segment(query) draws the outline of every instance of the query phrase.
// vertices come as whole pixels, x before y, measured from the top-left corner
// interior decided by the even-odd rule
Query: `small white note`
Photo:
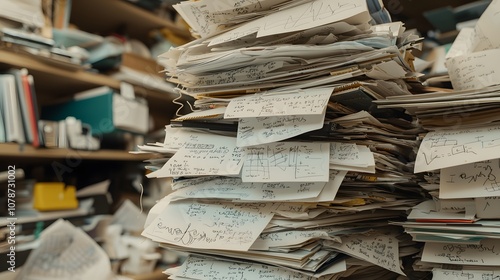
[[[459,129],[436,131],[427,133],[422,142],[418,151],[415,163],[415,173],[433,170],[470,163],[498,158],[500,151],[500,125],[491,125],[493,126],[465,129]]]
[[[456,90],[464,90],[479,89],[490,86],[497,85],[500,83],[500,70],[497,68],[500,63],[500,49],[492,49],[463,55],[451,58],[446,61],[446,64],[453,87]]]
[[[479,197],[500,196],[500,159],[494,159],[447,168],[441,169],[440,178],[440,184],[439,197],[444,199],[455,198],[472,198]]]
[[[497,266],[500,262],[500,239],[483,239],[480,244],[463,244],[441,243],[426,243],[423,250],[422,261],[428,262],[439,263],[463,265],[493,266]]]
[[[237,146],[242,147],[251,146],[275,142],[285,140],[311,131],[321,129],[323,126],[324,122],[325,111],[321,115],[297,115],[285,116],[267,117],[243,118],[239,120],[237,134]]]
[[[364,260],[402,275],[405,275],[400,267],[399,260],[399,247],[398,240],[392,236],[384,235],[375,236],[357,235],[352,235],[350,236],[342,237],[342,243],[340,244],[329,242],[328,246],[352,256]]]
[[[500,219],[500,196],[494,196],[492,197],[479,197],[474,199],[478,218],[487,219]]]
[[[225,113],[224,118],[237,118],[260,117],[282,116],[295,115],[320,115],[324,113],[327,104],[332,92],[333,88],[314,88],[316,89],[299,90],[284,94],[255,94],[232,99],[227,106]]]
[[[245,148],[247,155],[242,171],[242,178],[243,182],[326,182],[329,180],[329,160],[330,144],[319,142],[279,142]]]
[[[274,215],[271,212],[272,203],[236,203],[217,201],[219,202],[205,203],[189,200],[183,200],[169,203],[166,207],[142,233],[145,236],[150,238],[154,241],[168,243],[184,247],[206,249],[218,249],[242,251],[247,251],[267,225]]]
[[[433,268],[433,280],[451,280],[449,279],[457,280],[469,280],[473,279],[480,280],[487,280],[500,279],[500,271],[496,270],[496,271],[472,270],[453,270],[437,268]]]

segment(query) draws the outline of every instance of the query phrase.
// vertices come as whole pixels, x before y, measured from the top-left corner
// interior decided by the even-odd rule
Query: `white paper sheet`
[[[475,200],[475,204],[478,218],[487,219],[500,219],[500,196],[495,196],[493,197],[484,197],[476,198]]]
[[[245,201],[276,201],[299,200],[318,197],[327,183],[321,182],[296,182],[256,183],[243,183],[240,178],[235,178],[221,177],[203,181],[189,180],[185,180],[184,184],[189,186],[179,189],[171,194],[172,199],[187,198],[206,198],[235,199]]]
[[[466,129],[458,129],[429,132],[424,138],[418,151],[415,163],[415,173],[433,170],[470,163],[498,158],[500,154],[500,125],[492,125],[494,126]]]
[[[499,84],[500,78],[500,71],[498,71],[498,66],[500,62],[500,49],[494,49],[490,50],[486,50],[467,54],[451,58],[446,61],[446,65],[450,74],[450,79],[455,90],[461,90],[478,89]]]
[[[242,251],[247,251],[272,218],[273,214],[271,212],[272,203],[239,203],[221,202],[203,203],[190,200],[183,200],[169,203],[162,213],[158,215],[154,221],[141,233],[154,241],[168,243],[184,247],[206,249],[218,249]]]
[[[236,138],[230,137],[197,133],[191,133],[188,138],[184,144],[169,160],[160,170],[151,173],[146,176],[149,178],[174,177],[189,176],[217,175],[237,175],[239,174],[245,158],[245,151],[241,148],[236,147]]]
[[[340,21],[344,21],[350,24],[359,24],[368,22],[370,18],[365,0],[318,0],[273,13],[245,24],[235,29],[226,32],[213,38],[210,42],[209,46],[214,46],[220,44],[229,42],[253,34],[257,33],[257,37],[260,37],[304,30]]]
[[[31,252],[23,267],[17,279],[73,279],[77,275],[81,279],[107,280],[112,275],[110,262],[108,257],[104,251],[93,239],[80,229],[73,226],[70,222],[60,219],[43,231],[40,238],[40,245]]]
[[[246,96],[239,98],[235,98],[230,101],[225,111],[224,118],[237,118],[262,117],[296,115],[319,115],[323,114],[333,89],[331,88],[317,88],[315,89],[299,90],[284,94],[258,94]]]
[[[350,236],[342,237],[342,243],[338,244],[329,242],[328,246],[352,256],[364,260],[402,275],[405,275],[400,267],[399,260],[399,247],[397,238],[387,235],[372,236],[360,235],[352,235]]]
[[[479,245],[473,244],[462,244],[440,243],[426,243],[423,250],[422,261],[428,262],[449,264],[466,265],[491,266],[497,266],[500,262],[500,239],[483,239]]]
[[[318,142],[279,142],[245,148],[247,155],[242,171],[242,178],[243,182],[326,182],[329,180],[329,158],[330,144]]]
[[[439,198],[470,198],[479,197],[500,196],[500,159],[494,159],[492,160],[483,161],[441,169],[440,178],[440,183]]]
[[[240,119],[238,123],[237,138],[237,146],[242,147],[253,146],[285,140],[311,131],[317,130],[323,128],[324,122],[325,110],[321,115],[297,115],[283,116],[267,117],[245,118]]]
[[[192,279],[266,279],[271,277],[275,279],[311,280],[311,277],[301,273],[292,271],[286,269],[262,264],[243,262],[234,262],[203,257],[193,256],[189,256],[186,260],[174,274],[177,277],[182,277]]]
[[[500,271],[496,270],[496,271],[472,270],[453,270],[437,268],[433,268],[433,280],[463,280],[480,279],[484,280],[491,279],[500,279]]]

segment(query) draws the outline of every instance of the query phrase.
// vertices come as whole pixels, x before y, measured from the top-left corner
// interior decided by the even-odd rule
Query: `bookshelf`
[[[188,30],[176,25],[172,20],[153,15],[148,11],[122,0],[73,0],[72,4],[71,23],[75,24],[81,29],[91,33],[104,34],[120,29],[124,29],[131,37],[136,38],[144,42],[147,41],[149,31],[153,29],[166,27],[178,36],[188,39],[192,38]],[[88,15],[91,15],[91,20],[89,20]]]
[[[35,148],[29,144],[22,145],[14,143],[4,143],[0,145],[0,161],[9,160],[16,158],[20,160],[24,159],[35,160],[45,159],[49,160],[54,159],[63,159],[67,157],[78,157],[84,160],[120,161],[140,161],[153,158],[151,154],[133,154],[126,151],[116,150],[99,150],[95,151],[77,150],[61,148]]]
[[[30,74],[34,76],[37,99],[39,107],[72,97],[75,93],[101,86],[106,86],[116,89],[120,88],[121,81],[111,76],[77,65],[53,59],[42,55],[30,53],[14,46],[0,44],[0,72],[12,68],[26,68]],[[70,22],[80,29],[91,33],[102,34],[110,33],[120,27],[126,27],[127,34],[131,37],[146,42],[150,30],[158,28],[168,28],[178,36],[189,39],[190,35],[189,31],[178,26],[170,19],[161,17],[126,1],[118,0],[72,0]],[[151,157],[151,155],[143,155],[131,154],[127,151],[119,150],[75,151],[70,149],[42,148],[35,148],[30,145],[21,145],[13,143],[0,143],[0,162],[21,162],[30,164],[30,159],[37,164],[46,160],[64,159],[68,155],[76,152],[84,160],[138,162]],[[177,95],[159,88],[151,87],[147,82],[127,82],[133,85],[136,96],[145,98],[148,103],[150,115],[154,122],[154,126],[151,131],[160,130],[172,119],[179,106],[171,102]],[[159,69],[148,69],[149,72],[154,71]]]
[[[109,76],[88,71],[81,67],[77,67],[38,56],[3,47],[0,51],[0,69],[5,70],[9,68],[26,68],[35,78],[35,85],[38,96],[38,102],[42,105],[50,104],[57,100],[71,97],[74,93],[101,86],[106,86],[117,89],[120,89],[120,81]],[[173,94],[145,87],[139,84],[134,86],[136,95],[143,97],[147,100],[155,125],[154,129],[160,129],[163,125],[168,124],[170,119],[177,109],[177,105],[173,104],[172,100],[177,96]]]

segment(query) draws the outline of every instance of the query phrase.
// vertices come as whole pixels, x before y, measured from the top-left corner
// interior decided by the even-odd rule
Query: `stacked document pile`
[[[194,112],[175,119],[166,129],[165,142],[139,147],[144,151],[159,152],[165,156],[151,161],[149,178],[172,178],[173,192],[157,203],[150,211],[143,235],[169,249],[191,253],[183,265],[166,271],[173,279],[258,279],[336,279],[349,276],[371,279],[393,279],[411,272],[412,257],[421,250],[399,226],[389,225],[388,221],[404,221],[406,212],[424,200],[426,194],[418,183],[424,180],[412,173],[418,134],[423,132],[402,109],[378,109],[373,102],[391,96],[411,96],[410,81],[417,77],[413,70],[411,50],[418,45],[419,37],[405,32],[401,23],[381,22],[387,15],[377,1],[326,0],[306,1],[267,0],[263,1],[211,1],[183,2],[175,7],[201,38],[188,44],[172,49],[161,56],[169,81],[177,83],[179,93],[195,97]]]
[[[475,28],[462,31],[453,45],[447,61],[447,65],[454,88],[453,92],[439,92],[410,97],[396,97],[376,102],[380,104],[379,108],[403,107],[418,117],[418,121],[429,131],[423,138],[415,162],[415,173],[424,174],[427,181],[423,186],[430,191],[433,199],[421,203],[412,210],[406,222],[400,223],[415,241],[426,242],[420,259],[415,265],[421,270],[433,270],[434,279],[496,279],[500,277],[500,121],[498,112],[500,111],[498,64],[500,45],[500,39],[494,31],[499,21],[500,1],[494,0],[489,6],[479,20]]]

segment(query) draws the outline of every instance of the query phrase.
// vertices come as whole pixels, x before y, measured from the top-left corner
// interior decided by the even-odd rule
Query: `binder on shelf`
[[[0,95],[2,96],[3,110],[5,121],[5,142],[10,142],[25,143],[26,141],[23,126],[23,122],[22,118],[20,105],[16,89],[16,82],[15,78],[13,74],[0,74]]]
[[[121,95],[111,88],[103,86],[76,94],[72,100],[63,103],[42,107],[42,119],[49,120],[62,120],[69,116],[72,116],[91,126],[93,135],[108,134],[118,132],[129,132],[143,134],[148,131],[149,115],[149,111],[148,106],[145,100],[141,98],[131,98]]]

